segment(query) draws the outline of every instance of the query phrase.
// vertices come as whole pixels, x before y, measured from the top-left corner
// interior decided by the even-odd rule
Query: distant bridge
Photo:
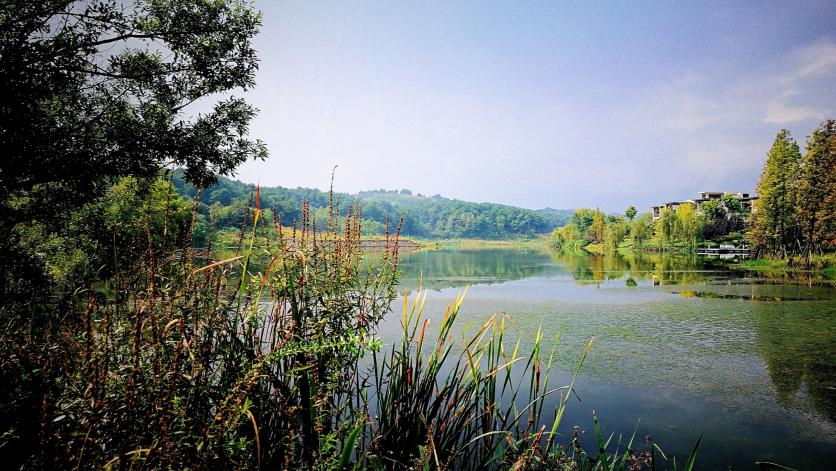
[[[744,247],[740,248],[732,246],[721,246],[719,247],[702,247],[697,249],[697,254],[704,256],[715,256],[723,258],[728,258],[740,256],[747,257],[750,255],[750,250]]]

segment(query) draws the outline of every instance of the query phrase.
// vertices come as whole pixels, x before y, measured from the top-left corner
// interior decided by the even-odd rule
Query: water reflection
[[[423,277],[423,287],[431,289],[438,289],[454,287],[462,287],[475,284],[495,284],[520,279],[557,273],[561,270],[554,266],[548,252],[535,250],[514,250],[502,249],[462,250],[442,249],[410,253],[402,256],[398,266],[401,274],[400,284],[404,289],[417,288],[419,277]]]
[[[755,306],[756,347],[765,364],[774,389],[780,401],[786,405],[801,407],[812,405],[814,409],[823,414],[831,421],[836,422],[836,352],[836,328],[834,324],[834,311],[832,304],[812,303],[809,309],[796,309],[794,305],[779,305],[772,303]]]
[[[637,286],[639,281],[652,281],[656,285],[676,285],[696,282],[718,276],[714,271],[705,272],[697,256],[675,256],[659,254],[623,255],[612,253],[604,255],[591,255],[585,252],[560,252],[530,249],[500,249],[466,250],[443,249],[417,252],[404,255],[400,261],[401,281],[405,288],[415,288],[419,276],[423,276],[424,286],[433,289],[464,286],[475,284],[491,284],[538,276],[570,276],[581,284],[598,284],[612,280],[629,279],[627,286]]]
[[[493,249],[489,250],[434,250],[404,255],[401,264],[401,287],[413,290],[422,274],[424,287],[440,290],[471,285],[493,285],[470,291],[462,322],[500,310],[511,314],[523,336],[526,329],[533,332],[548,318],[547,327],[555,329],[569,342],[585,342],[593,334],[600,340],[585,371],[586,377],[602,382],[613,391],[639,390],[647,394],[642,400],[657,404],[657,395],[678,394],[705,404],[707,415],[716,407],[739,414],[736,418],[760,431],[736,430],[735,437],[756,433],[748,447],[773,449],[798,430],[806,430],[807,437],[825,432],[820,445],[836,444],[836,291],[832,282],[810,274],[798,279],[783,275],[736,272],[695,257],[661,254],[627,255],[595,255],[532,250]],[[706,432],[720,435],[738,426],[717,420]],[[608,401],[629,407],[617,393],[613,392]],[[651,420],[661,411],[649,410],[643,418]],[[455,289],[439,296],[454,296]],[[661,424],[676,418],[665,416]],[[813,455],[803,459],[820,460]]]
[[[569,276],[580,284],[601,284],[608,281],[625,279],[625,286],[634,287],[644,284],[656,286],[673,286],[699,284],[735,283],[749,285],[761,284],[788,285],[819,285],[834,286],[833,280],[822,279],[819,273],[801,273],[749,272],[744,276],[723,265],[715,265],[713,261],[695,255],[637,254],[624,255],[614,252],[601,255],[592,255],[583,251],[575,252],[561,252],[532,249],[492,249],[470,250],[443,249],[416,252],[403,255],[400,262],[401,284],[406,288],[414,288],[417,284],[419,276],[423,276],[424,286],[431,289],[438,289],[479,284],[492,284],[539,276]],[[693,295],[709,297],[710,293],[704,291]]]
[[[633,279],[632,283],[639,281],[652,281],[654,285],[674,285],[699,281],[706,278],[706,274],[702,270],[699,259],[695,256],[677,256],[658,254],[639,254],[623,255],[613,252],[602,255],[591,255],[583,253],[563,252],[555,252],[550,255],[554,262],[567,267],[577,281],[598,284],[605,281],[623,279]]]

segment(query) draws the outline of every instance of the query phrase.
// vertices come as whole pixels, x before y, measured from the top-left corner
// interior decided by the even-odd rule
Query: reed
[[[403,297],[402,338],[385,353],[375,332],[396,297],[399,224],[386,236],[383,255],[373,264],[362,263],[360,207],[340,213],[339,202],[330,197],[326,229],[320,231],[306,203],[299,222],[284,228],[277,213],[267,219],[256,189],[233,256],[207,260],[187,244],[176,249],[150,246],[131,261],[102,272],[110,275],[72,293],[70,303],[52,306],[52,317],[5,312],[0,349],[3,397],[16,397],[22,407],[3,409],[13,425],[0,436],[0,448],[15,467],[70,469],[246,468],[317,469],[487,469],[641,469],[655,466],[654,446],[641,453],[633,449],[632,439],[623,447],[599,436],[599,448],[587,454],[574,435],[567,444],[559,435],[575,382],[593,341],[582,352],[569,385],[551,386],[556,338],[549,342],[538,331],[531,352],[521,354],[519,341],[506,346],[507,317],[492,316],[468,339],[456,338],[456,321],[465,293],[447,308],[436,330],[424,313],[425,292]],[[558,397],[555,410],[544,410],[548,396]],[[693,467],[694,450],[684,469]]]

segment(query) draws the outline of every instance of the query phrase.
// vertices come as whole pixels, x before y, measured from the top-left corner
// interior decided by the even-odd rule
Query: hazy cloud
[[[833,78],[832,74],[836,71],[836,42],[829,40],[825,40],[801,49],[796,54],[799,63],[797,78],[802,78],[819,75],[827,75],[831,79]]]
[[[823,90],[836,87],[836,42],[829,39],[825,39],[791,52],[776,65],[786,70],[777,80],[774,92],[777,96],[768,102],[763,120],[768,123],[782,124],[825,119],[832,113],[833,93],[821,95]],[[831,108],[827,108],[826,103],[830,103]]]
[[[828,114],[824,111],[807,106],[796,106],[790,105],[779,100],[768,104],[764,121],[768,123],[784,124],[807,120],[823,120]]]

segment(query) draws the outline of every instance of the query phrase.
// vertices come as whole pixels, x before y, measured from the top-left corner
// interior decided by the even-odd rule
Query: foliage
[[[536,211],[504,205],[487,203],[471,203],[437,196],[429,198],[403,191],[375,190],[352,195],[338,193],[334,195],[340,216],[345,217],[347,208],[362,202],[363,231],[367,235],[385,235],[387,222],[403,218],[402,235],[427,239],[470,238],[495,239],[510,239],[548,233],[554,228],[563,224],[567,218],[565,211],[550,209]],[[200,214],[207,218],[213,218],[218,229],[238,227],[245,212],[252,190],[251,186],[221,177],[218,184],[205,189],[201,194]],[[283,222],[289,224],[300,219],[299,207],[302,201],[308,201],[318,224],[322,226],[327,219],[328,193],[313,189],[272,187],[260,189],[265,207],[274,207]],[[195,196],[198,190],[184,181],[182,171],[177,171],[174,182],[182,196]]]
[[[631,243],[635,246],[640,247],[653,236],[653,220],[649,211],[641,214],[638,218],[632,219],[629,226],[629,235]]]
[[[100,197],[68,212],[55,219],[61,228],[60,232],[52,232],[49,225],[36,219],[16,224],[12,230],[17,249],[26,254],[35,254],[33,265],[58,292],[69,287],[86,284],[99,271],[98,276],[108,276],[112,273],[113,261],[116,265],[128,263],[144,250],[162,250],[173,247],[192,239],[191,226],[193,214],[192,205],[175,192],[168,181],[162,179],[144,180],[127,177],[119,180]]]
[[[595,210],[593,214],[593,218],[592,223],[589,229],[589,237],[591,241],[595,242],[600,243],[604,241],[605,221],[603,213],[599,210]]]
[[[756,210],[753,214],[749,236],[757,253],[779,253],[784,255],[793,250],[793,243],[798,240],[796,210],[797,181],[801,156],[798,146],[787,130],[781,130],[776,136],[772,147],[767,155],[767,160],[757,189],[759,196]]]
[[[0,165],[0,257],[6,262],[0,270],[0,288],[6,297],[20,292],[28,282],[30,294],[45,290],[43,265],[27,245],[34,230],[42,241],[65,239],[75,224],[68,215],[101,196],[121,177],[154,179],[164,165],[183,165],[187,179],[200,184],[211,183],[216,174],[230,174],[236,166],[247,159],[267,156],[263,143],[247,139],[247,127],[256,110],[229,91],[252,88],[258,61],[250,41],[260,27],[260,15],[248,4],[239,0],[131,1],[94,0],[90,1],[58,0],[40,1],[4,0],[0,4],[0,82],[4,88],[0,113],[0,146],[4,150]],[[201,99],[209,111],[198,114],[188,106]],[[94,268],[104,260],[89,260]],[[79,262],[80,253],[67,257]]]
[[[550,236],[550,244],[555,248],[559,249],[567,245],[583,245],[587,243],[584,236],[574,223],[570,222],[564,226],[555,229]]]
[[[662,207],[659,216],[655,223],[655,233],[659,239],[663,247],[668,245],[673,242],[675,236],[676,220],[676,212],[667,207]]]
[[[610,221],[605,225],[603,242],[607,250],[615,250],[628,233],[629,225],[624,220],[618,220],[614,221]]]
[[[345,227],[318,234],[312,226],[307,206],[295,240],[285,240],[279,227],[265,225],[258,202],[251,213],[249,238],[239,248],[241,256],[206,263],[183,246],[156,250],[157,238],[144,239],[149,245],[136,260],[114,263],[112,275],[74,293],[71,305],[50,306],[61,314],[38,320],[4,305],[2,398],[4,422],[12,424],[15,435],[2,452],[16,451],[30,466],[45,468],[101,467],[196,468],[320,465],[334,462],[345,424],[354,423],[357,401],[358,360],[366,351],[380,345],[371,335],[393,297],[398,244],[393,242],[380,263],[370,268],[360,267],[359,218],[354,216]],[[264,254],[252,251],[257,238],[268,238]],[[108,207],[118,213],[129,208],[121,197]],[[128,193],[136,182],[128,180],[113,191],[118,194]],[[160,214],[139,211],[139,219],[153,220]],[[153,226],[156,234],[166,229]]]
[[[779,132],[769,152],[758,187],[760,195],[748,235],[758,255],[787,257],[802,254],[806,256],[808,266],[812,264],[813,255],[833,250],[836,245],[836,219],[832,209],[836,203],[836,125],[832,119],[822,123],[807,140],[804,157],[800,154],[798,146],[785,129]]]
[[[836,176],[836,120],[827,120],[807,139],[804,157],[801,160],[798,180],[796,217],[801,227],[801,236],[804,240],[802,250],[809,258],[815,253],[836,249]]]
[[[359,209],[342,228],[331,218],[326,232],[316,231],[308,204],[303,207],[301,224],[290,229],[297,237],[285,238],[286,228],[265,222],[257,190],[237,256],[225,260],[206,260],[184,248],[155,249],[165,239],[145,238],[148,248],[132,263],[127,259],[108,277],[74,293],[71,304],[46,306],[62,313],[41,320],[3,306],[6,321],[0,333],[0,393],[4,423],[12,424],[0,448],[11,467],[73,469],[100,468],[165,469],[270,468],[342,469],[353,464],[374,469],[413,468],[483,468],[598,469],[603,461],[608,469],[646,469],[655,465],[654,445],[643,451],[631,442],[611,445],[596,426],[600,446],[589,453],[582,449],[576,433],[569,444],[556,440],[575,384],[550,386],[554,347],[548,352],[539,332],[529,356],[504,345],[506,319],[491,318],[466,342],[455,361],[452,330],[463,296],[444,313],[434,345],[429,342],[429,320],[423,316],[423,296],[404,302],[402,341],[382,353],[375,329],[393,300],[397,261],[397,231],[377,264],[361,264]],[[113,193],[129,195],[109,206],[118,214],[133,195],[134,180],[125,180]],[[543,399],[559,393],[559,405],[548,418]],[[575,378],[591,345],[590,341],[573,373]],[[154,221],[159,214],[149,214],[137,220]]]
[[[836,248],[836,216],[832,209],[836,204],[836,120],[827,120],[808,138],[804,157],[787,130],[779,131],[769,153],[758,188],[760,195],[751,213],[737,196],[730,194],[698,203],[685,202],[660,208],[659,216],[654,222],[648,213],[636,218],[635,206],[629,206],[625,212],[627,224],[621,216],[604,216],[599,210],[577,209],[568,224],[553,231],[550,240],[553,247],[585,246],[588,250],[613,251],[627,239],[634,247],[646,250],[676,250],[695,251],[701,240],[708,244],[726,243],[739,244],[745,241],[742,233],[748,229],[746,237],[753,246],[755,256],[778,256],[793,260],[793,265],[798,265],[795,256],[804,254],[807,268],[812,268],[817,257]]]
[[[592,226],[596,210],[581,208],[575,211],[570,220],[570,222],[574,224],[578,231],[585,237]]]
[[[674,237],[695,249],[701,232],[700,219],[694,204],[684,203],[679,206],[675,211],[674,230]]]
[[[745,221],[748,216],[739,200],[730,195],[726,195],[722,198],[703,202],[700,207],[702,230],[702,234],[705,239],[716,240],[731,233],[742,230],[745,226]]]

